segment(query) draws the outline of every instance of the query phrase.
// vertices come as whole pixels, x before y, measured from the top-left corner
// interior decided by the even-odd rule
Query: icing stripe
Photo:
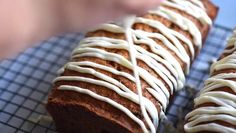
[[[150,13],[159,15],[171,21],[177,25],[182,29],[189,32],[192,36],[193,36],[195,45],[199,47],[197,48],[201,48],[202,40],[200,31],[194,23],[190,20],[177,13],[176,13],[173,11],[166,9],[168,8],[161,7],[156,11],[151,11]]]
[[[163,5],[178,9],[185,12],[186,13],[194,17],[199,20],[202,24],[210,24],[210,25],[212,24],[212,20],[210,18],[207,14],[205,10],[193,4],[187,0],[167,0],[163,2]]]

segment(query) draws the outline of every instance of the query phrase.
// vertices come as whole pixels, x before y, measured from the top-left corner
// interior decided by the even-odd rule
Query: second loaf
[[[236,68],[236,30],[235,30],[232,37],[229,39],[228,44],[226,48],[217,62],[213,63],[210,70],[211,71],[210,76],[205,82],[205,86],[201,91],[199,95],[194,101],[194,110],[187,114],[186,119],[186,123],[184,127],[186,133],[236,133]]]

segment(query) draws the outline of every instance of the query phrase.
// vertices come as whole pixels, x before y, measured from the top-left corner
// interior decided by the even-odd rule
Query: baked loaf
[[[236,31],[234,31],[234,35],[229,39],[228,44],[226,48],[221,56],[218,61],[214,63],[211,67],[210,75],[211,74],[210,78],[205,81],[205,86],[198,97],[194,101],[195,109],[186,116],[186,120],[187,122],[184,127],[186,133],[192,133],[199,132],[203,133],[207,132],[207,133],[211,132],[218,133],[236,133],[236,68]]]
[[[78,47],[73,51],[71,60],[59,71],[60,75],[55,81],[54,88],[49,96],[46,108],[54,119],[58,131],[65,133],[91,133],[110,132],[114,133],[129,132],[139,133],[144,132],[150,132],[155,133],[157,129],[159,120],[164,117],[164,113],[171,98],[175,91],[183,87],[185,80],[185,76],[188,72],[191,64],[201,48],[202,44],[206,37],[213,20],[216,16],[217,12],[217,8],[209,0],[165,0],[160,8],[148,12],[147,14],[141,17],[136,17],[132,19],[131,27],[125,28],[112,23],[99,26],[93,31],[87,33],[85,38],[81,41]]]

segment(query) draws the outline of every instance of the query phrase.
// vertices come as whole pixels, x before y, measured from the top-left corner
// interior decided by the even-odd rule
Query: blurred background
[[[236,27],[236,0],[212,0],[216,5],[220,7],[220,9],[218,17],[215,23],[219,25],[224,26],[228,28],[229,28],[233,29],[232,28]]]

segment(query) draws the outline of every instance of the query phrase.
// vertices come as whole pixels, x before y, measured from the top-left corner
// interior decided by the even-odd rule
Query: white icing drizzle
[[[106,24],[102,24],[94,28],[93,31],[99,30],[103,30],[115,33],[124,33],[125,31],[123,28],[117,25],[108,23],[104,23]]]
[[[126,32],[125,32],[127,43],[128,41],[129,49],[130,59],[133,66],[133,72],[134,74],[136,87],[139,98],[139,102],[142,114],[143,114],[144,118],[148,125],[151,132],[155,133],[156,131],[156,127],[158,126],[157,122],[156,125],[154,121],[153,124],[148,114],[142,99],[143,98],[142,93],[142,88],[141,84],[139,66],[137,64],[137,51],[134,47],[135,45],[133,41],[133,33],[132,26],[134,22],[135,18],[135,16],[131,16],[124,19],[123,25],[126,30]],[[155,118],[154,120],[156,120]]]
[[[180,65],[180,64],[176,59],[176,58],[171,55],[170,52],[169,52],[159,45],[155,45],[158,44],[153,40],[149,38],[145,38],[145,36],[139,36],[143,39],[145,39],[146,43],[147,44],[152,47],[151,48],[152,52],[159,55],[166,60],[171,63],[172,66],[177,70],[179,78],[183,83],[185,82],[185,78],[183,70]],[[148,19],[138,17],[135,22],[137,23],[141,23],[149,25],[158,29],[161,30],[162,33],[168,36],[171,36],[171,34],[168,34],[168,30],[170,30],[167,28],[161,23],[160,22]]]
[[[175,12],[163,7],[159,7],[158,10],[156,10],[150,11],[150,13],[158,15],[163,17],[171,21],[177,25],[182,29],[189,32],[193,37],[194,41],[194,44],[199,48],[201,48],[202,42],[201,32],[200,31],[194,23],[190,20]],[[193,45],[188,47],[190,48],[188,49],[193,49],[189,47],[193,47]]]
[[[198,45],[200,45],[199,42],[201,43],[201,34],[199,30],[194,23],[181,15],[165,8],[163,7],[161,7],[156,10],[152,10],[148,12],[152,14],[158,15],[167,19],[171,21],[180,27],[181,29],[189,31],[191,34],[195,39],[195,43]],[[182,36],[178,38],[185,43],[188,47],[191,53],[192,61],[194,58],[194,54],[195,56],[193,44],[191,42],[185,41],[188,40],[186,37],[181,35],[180,33],[176,32],[175,32],[174,36]],[[186,53],[188,52],[182,47],[184,46],[180,45],[179,50],[186,56],[190,56]]]
[[[66,70],[74,71],[94,76],[96,79],[77,76],[61,76],[55,79],[55,82],[65,81],[84,82],[99,86],[112,90],[120,96],[133,102],[140,106],[141,112],[146,124],[141,119],[134,115],[132,111],[125,107],[121,104],[107,97],[98,94],[85,88],[82,88],[78,86],[64,85],[59,86],[58,89],[74,91],[88,95],[96,99],[107,103],[122,111],[139,125],[145,133],[151,132],[155,133],[158,126],[159,119],[162,118],[169,102],[170,97],[175,91],[180,89],[183,87],[185,80],[185,76],[189,71],[190,65],[190,61],[194,59],[194,45],[201,49],[202,43],[202,39],[201,34],[196,25],[189,19],[169,9],[163,7],[149,12],[165,18],[173,22],[182,29],[189,32],[193,36],[194,43],[182,34],[168,28],[163,24],[157,21],[140,17],[133,17],[123,22],[119,26],[115,24],[103,24],[95,28],[95,30],[102,30],[114,33],[126,34],[126,40],[103,37],[88,37],[82,40],[77,48],[72,52],[72,61],[66,64],[59,72],[61,74]],[[182,10],[188,13],[194,12],[193,16],[203,22],[211,24],[205,15],[206,15],[204,7],[201,1],[195,0],[188,2],[184,0],[177,1],[173,0],[167,2],[167,4],[171,3],[171,7]],[[93,57],[108,61],[114,62],[126,68],[131,70],[133,74],[117,70],[111,67],[90,61],[81,61],[75,62],[74,59],[83,57]],[[96,68],[110,73],[114,75],[123,77],[136,84],[136,88],[137,92],[134,92],[124,84],[118,80],[110,77],[102,72],[96,71]],[[130,28],[136,23],[142,23],[150,26],[161,32],[159,33],[152,33],[141,30],[137,30]],[[159,79],[143,68],[137,65],[137,60],[141,61],[153,70],[161,79]],[[120,54],[109,52],[110,49],[127,50],[130,55],[130,61]],[[156,105],[149,99],[143,96],[143,89],[146,89],[161,105]],[[146,88],[142,88],[140,77],[151,87]],[[187,45],[191,55],[189,55],[180,41],[184,42]],[[182,68],[180,63],[175,56],[176,56],[186,65],[185,69]],[[146,46],[151,49],[148,51],[141,46],[141,44]],[[162,45],[158,44],[154,39],[158,40],[164,44]],[[161,112],[158,112],[156,106],[161,107]],[[109,50],[102,50],[101,47],[107,49]],[[182,9],[185,5],[186,9]]]
[[[235,52],[233,53],[228,56],[224,58],[219,61],[215,62],[217,63],[212,64],[211,74],[215,71],[217,71],[225,69],[236,69],[236,54]]]
[[[191,0],[191,2],[188,0],[167,0],[163,2],[163,5],[178,9],[185,12],[201,21],[201,23],[206,24],[212,24],[212,20],[210,18],[207,14],[204,8],[197,6],[195,1],[201,2],[201,0]],[[196,4],[193,4],[194,2]],[[204,4],[200,5],[203,6],[203,5]],[[192,1],[193,3],[191,3]]]
[[[189,0],[196,5],[204,10],[206,10],[202,2],[198,0]]]
[[[209,131],[229,133],[235,133],[236,131],[235,126],[236,128],[236,95],[225,91],[220,91],[215,89],[229,88],[234,93],[236,93],[236,81],[233,79],[236,79],[236,71],[231,73],[220,73],[216,75],[212,76],[206,80],[205,85],[200,94],[194,101],[195,108],[196,107],[206,103],[213,103],[219,106],[216,107],[214,106],[209,106],[199,107],[195,109],[186,116],[187,122],[184,127],[186,132],[192,132]],[[230,49],[225,50],[222,54],[230,54],[222,58],[211,66],[211,74],[218,71],[227,69],[236,70],[236,52],[235,48],[236,44],[236,33],[235,30],[233,36],[229,39],[227,47],[234,46]],[[234,127],[225,126],[212,121],[220,121],[228,123],[234,126]],[[200,124],[203,123],[205,124]]]

